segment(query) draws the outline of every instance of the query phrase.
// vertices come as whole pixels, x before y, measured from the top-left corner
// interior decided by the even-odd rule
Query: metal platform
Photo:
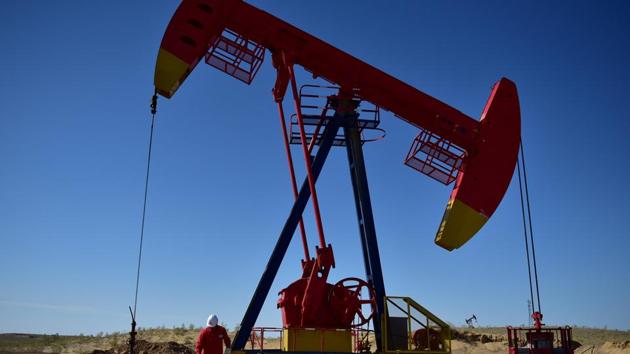
[[[524,353],[533,354],[574,354],[574,349],[572,346],[572,328],[568,326],[562,327],[549,327],[543,326],[539,328],[529,327],[511,327],[507,327],[509,354],[520,354]]]
[[[330,123],[331,119],[335,118],[335,100],[340,88],[336,86],[309,85],[302,85],[299,92],[300,106],[308,146],[321,144],[321,132],[324,127]],[[351,119],[355,122],[361,138],[361,143],[379,140],[383,138],[385,134],[384,130],[379,128],[380,122],[380,108],[366,101],[362,101],[358,93],[353,99],[357,104],[356,115]],[[297,115],[291,115],[289,142],[292,144],[301,144],[301,140],[298,125]],[[346,146],[346,140],[343,133],[338,133],[333,140],[333,146]],[[373,136],[368,136],[368,131],[374,131]]]
[[[447,139],[425,129],[421,129],[419,133],[414,140],[405,160],[405,164],[418,171],[446,185],[450,184],[456,179],[459,172],[462,168],[463,160],[466,155],[466,151],[455,145]]]

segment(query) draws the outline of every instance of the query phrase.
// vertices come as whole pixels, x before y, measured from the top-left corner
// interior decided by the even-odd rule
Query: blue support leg
[[[297,226],[310,197],[311,193],[307,179],[305,180],[277,241],[267,265],[263,273],[232,344],[232,350],[243,350],[258,317],[261,309],[268,294]],[[331,121],[326,127],[322,135],[321,142],[316,155],[312,163],[312,170],[313,176],[316,181],[323,167],[325,161],[331,148],[339,127],[336,122]]]
[[[344,124],[344,132],[347,149],[348,157],[357,213],[362,246],[365,264],[367,281],[374,287],[376,295],[376,309],[373,320],[373,324],[377,348],[377,352],[382,352],[382,341],[381,322],[384,311],[384,307],[385,289],[377,241],[374,221],[364,160],[360,135],[356,123],[356,117],[349,117]]]

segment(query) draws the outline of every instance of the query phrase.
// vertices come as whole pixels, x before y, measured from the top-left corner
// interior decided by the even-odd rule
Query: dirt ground
[[[455,340],[452,343],[452,354],[486,354],[507,353],[508,351],[507,344],[499,342],[481,343],[468,343]],[[595,346],[581,346],[575,349],[575,354],[630,354],[630,341],[620,343],[618,342],[607,342],[601,345]]]
[[[506,354],[508,351],[507,340],[505,336],[496,334],[488,334],[463,331],[453,331],[453,339],[451,343],[452,354],[496,354],[501,353]],[[578,342],[574,342],[575,348],[575,354],[630,354],[630,337],[629,340],[621,342],[614,342],[608,341],[598,345],[582,345]],[[144,342],[139,346],[140,350],[140,354],[150,353],[161,354],[184,354],[193,353],[195,352],[183,345],[172,342],[158,344],[152,343]],[[127,348],[124,344],[115,349],[108,351],[94,351],[90,354],[127,354]],[[274,348],[278,343],[270,341],[265,343],[267,348]]]
[[[128,336],[125,332],[95,336],[69,336],[47,335],[17,334],[0,334],[0,354],[18,353],[28,354],[59,353],[64,354],[123,354],[128,352],[127,345]],[[199,329],[194,328],[186,329],[147,329],[140,332],[138,346],[140,354],[192,354]],[[462,329],[453,332],[453,338],[451,345],[453,354],[506,354],[508,350],[503,328],[479,328],[472,332]],[[577,328],[574,332],[574,338],[585,344],[576,348],[575,354],[630,354],[630,331],[623,331]],[[271,339],[265,342],[265,348],[278,348],[278,339]]]
[[[157,343],[151,343],[143,340],[137,341],[137,354],[194,354],[194,351],[190,348],[184,345],[175,342]],[[126,345],[121,345],[117,347],[107,350],[93,350],[90,354],[129,354],[129,347]]]
[[[453,331],[453,339],[451,343],[452,354],[485,354],[508,353],[508,345],[506,337],[502,335],[476,333],[460,331]],[[630,354],[630,337],[628,340],[617,342],[611,341],[607,341],[603,343],[594,345],[583,345],[576,341],[573,341],[574,349],[575,354]]]

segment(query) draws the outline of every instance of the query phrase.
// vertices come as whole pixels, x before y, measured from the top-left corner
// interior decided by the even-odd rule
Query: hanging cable
[[[525,208],[521,176],[520,158],[517,158],[517,169],[519,186],[519,190],[521,210],[523,225],[525,246],[526,250],[527,265],[528,273],[529,287],[531,304],[534,306],[533,286],[532,282],[531,265],[530,260],[529,245],[527,227]],[[532,308],[532,313],[528,314],[531,316],[534,311],[536,311],[535,308]]]
[[[532,313],[542,313],[541,309],[538,277],[533,232],[531,212],[528,189],[524,152],[522,141],[520,147],[520,153],[517,159],[517,167],[522,218],[527,261],[530,296],[532,307]],[[533,267],[533,283],[532,280],[532,265]],[[531,263],[530,260],[530,246],[531,248]],[[535,288],[536,298],[534,298],[534,290]]]
[[[532,222],[531,211],[528,188],[528,184],[526,170],[524,151],[523,144],[521,140],[520,148],[522,164],[523,164],[523,176],[528,216],[530,241],[532,253],[532,261],[534,269],[534,276],[536,289],[536,293],[538,306],[538,312],[542,313],[540,300],[539,287],[537,268],[536,256],[534,243]]]
[[[135,292],[133,310],[129,307],[132,319],[132,328],[130,334],[130,354],[135,354],[135,350],[136,322],[137,306],[140,276],[142,255],[145,226],[147,202],[148,191],[151,161],[153,136],[155,123],[155,117],[157,110],[157,93],[154,93],[150,106],[151,110],[151,121],[146,171],[145,177],[144,196],[142,213],[139,248],[138,257],[136,277]]]

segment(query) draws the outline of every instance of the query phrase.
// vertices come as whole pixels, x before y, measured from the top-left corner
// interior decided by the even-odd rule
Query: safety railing
[[[326,352],[324,347],[327,339],[330,340],[330,334],[334,332],[350,332],[352,339],[352,352],[356,354],[362,354],[371,353],[375,351],[374,336],[374,332],[369,329],[356,327],[348,330],[327,329],[299,329],[302,331],[311,332],[310,340],[321,344],[320,352]],[[284,333],[287,329],[272,327],[256,327],[252,329],[248,343],[247,349],[262,353],[266,351],[271,352],[275,352],[283,350],[283,346],[296,347],[296,343],[285,343]],[[291,340],[295,341],[297,337],[294,336]]]
[[[419,134],[415,138],[405,159],[405,164],[430,177],[446,185],[453,183],[462,167],[463,158],[465,157],[465,151],[444,138],[425,129],[421,129]]]
[[[340,88],[337,86],[327,86],[307,84],[300,87],[299,94],[300,108],[304,125],[307,142],[308,146],[319,145],[323,129],[335,115],[335,110],[334,103]],[[380,108],[366,101],[362,101],[360,97],[355,94],[352,99],[357,105],[356,111],[357,116],[356,123],[363,143],[382,139],[385,135],[385,131],[379,127],[380,123]],[[290,144],[300,144],[301,140],[298,126],[297,115],[291,115],[290,128]],[[333,140],[333,146],[344,146],[346,142],[342,130]],[[377,133],[372,134],[369,131]]]
[[[375,352],[376,348],[374,341],[374,331],[367,328],[356,327],[352,329],[353,343],[353,349],[354,353],[360,354],[365,353],[371,353]]]
[[[565,327],[543,327],[540,329],[525,327],[507,327],[509,354],[518,354],[537,353],[552,352],[555,354],[574,354],[574,349],[572,346],[572,328],[567,326]]]
[[[255,350],[262,350],[269,349],[278,350],[281,348],[281,344],[283,340],[283,328],[265,327],[254,327],[250,335],[249,342],[250,349]]]
[[[248,84],[252,82],[260,67],[264,59],[265,48],[261,45],[242,36],[226,28],[221,36],[217,37],[205,57],[205,62],[209,65],[214,67]]]
[[[451,336],[450,327],[443,321],[409,297],[385,297],[385,308],[383,319],[383,333],[382,337],[383,343],[383,351],[390,353],[413,353],[440,354],[451,353]]]

